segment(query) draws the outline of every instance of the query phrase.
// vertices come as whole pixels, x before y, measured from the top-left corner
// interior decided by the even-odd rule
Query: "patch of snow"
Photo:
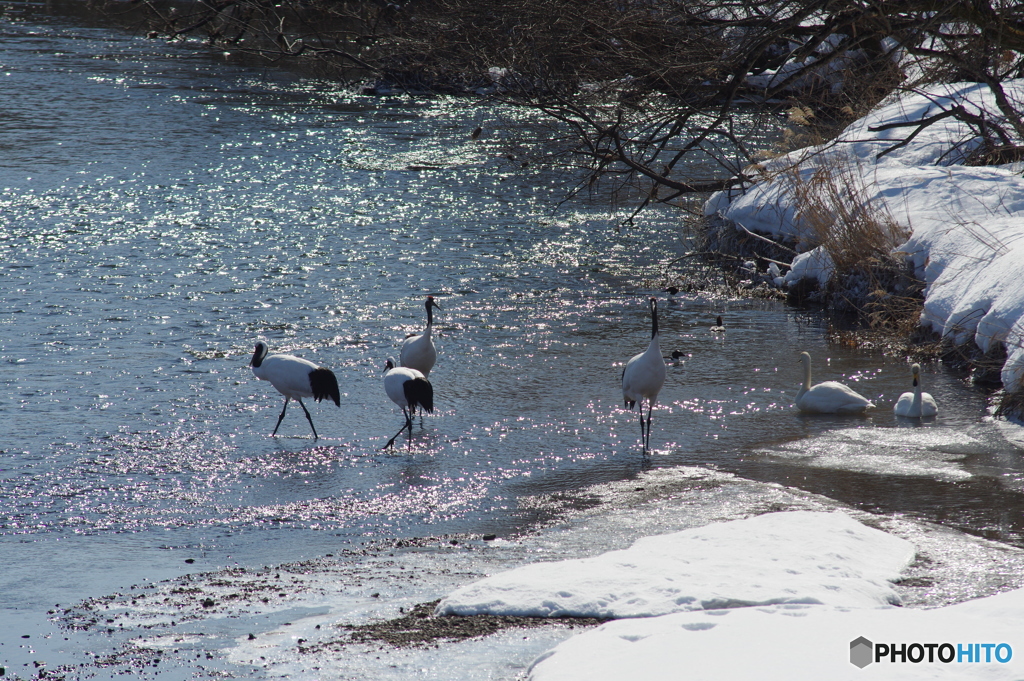
[[[834,265],[831,255],[822,247],[820,246],[797,256],[793,261],[790,270],[783,279],[787,286],[791,285],[803,279],[815,279],[821,287],[828,283],[834,271]]]
[[[804,466],[877,474],[922,477],[951,482],[969,479],[973,475],[961,465],[963,459],[984,450],[985,444],[962,432],[944,431],[929,429],[861,428],[830,431],[810,439],[793,443],[785,443],[761,450],[760,454],[781,459],[798,460]]]
[[[436,614],[472,615],[571,616],[606,618],[650,617],[680,611],[787,603],[874,606],[900,602],[890,583],[915,556],[913,544],[862,524],[843,513],[794,511],[768,514],[637,540],[630,548],[581,559],[531,564],[492,576],[460,588],[438,603]]]
[[[758,679],[762,681],[808,679],[1020,679],[1024,673],[1024,649],[1019,632],[1024,631],[1024,589],[933,610],[915,610],[900,608],[844,608],[832,606],[785,605],[745,609],[685,612],[652,618],[615,621],[568,639],[535,661],[528,677],[531,681],[595,681],[634,678],[650,681],[674,679]],[[954,653],[971,648],[971,662],[964,654],[948,663],[940,662],[937,649],[929,663],[926,649],[920,662],[900,662],[899,656],[882,658],[861,669],[850,662],[850,644],[861,636],[876,644],[951,643]],[[981,662],[974,660],[974,644],[1009,644],[1010,660],[998,662],[995,647],[980,648]],[[999,657],[1008,656],[1005,647]]]

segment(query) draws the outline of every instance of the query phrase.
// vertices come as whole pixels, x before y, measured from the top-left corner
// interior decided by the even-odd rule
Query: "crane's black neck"
[[[652,298],[649,301],[649,306],[651,310],[652,314],[652,341],[658,334],[658,326],[657,303],[656,299]]]
[[[262,343],[258,343],[255,348],[254,354],[250,363],[251,367],[259,368],[267,354],[268,350],[267,346]]]

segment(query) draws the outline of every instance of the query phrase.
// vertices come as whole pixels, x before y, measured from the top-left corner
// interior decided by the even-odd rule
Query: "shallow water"
[[[141,583],[229,565],[260,565],[323,555],[325,547],[403,536],[517,534],[591,501],[587,487],[630,479],[649,469],[698,466],[806,490],[864,510],[938,521],[959,530],[1022,545],[1022,450],[1006,438],[1006,426],[988,417],[986,395],[939,367],[924,368],[925,385],[943,407],[938,419],[917,423],[893,417],[890,406],[909,383],[906,363],[824,343],[822,320],[773,302],[659,293],[671,262],[688,249],[678,213],[649,212],[628,229],[616,229],[624,215],[600,200],[555,208],[573,178],[508,163],[496,120],[525,116],[452,99],[359,96],[327,83],[231,64],[192,46],[171,46],[55,17],[8,12],[0,21],[0,370],[0,466],[1,638],[9,656],[16,627],[45,621],[45,609]],[[437,408],[391,451],[379,449],[403,422],[381,387],[381,369],[406,334],[422,329],[427,293],[444,308],[434,319],[439,361],[431,374]],[[277,438],[270,438],[283,398],[247,368],[254,340],[334,369],[341,385],[342,405],[307,403],[322,438],[314,442],[300,409],[290,408]],[[650,326],[644,299],[659,295],[664,352],[684,351],[686,360],[672,365],[654,417],[651,455],[641,455],[636,415],[622,410],[619,378],[624,361],[647,346]],[[790,405],[801,377],[796,353],[805,348],[814,356],[816,379],[845,379],[880,405],[867,417],[800,416]],[[717,313],[726,317],[724,336],[708,331]],[[486,133],[474,142],[468,133],[482,123]]]

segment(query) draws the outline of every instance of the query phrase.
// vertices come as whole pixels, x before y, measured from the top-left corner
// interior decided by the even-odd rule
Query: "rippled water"
[[[1020,544],[1024,527],[1021,452],[987,414],[987,396],[937,367],[926,368],[925,384],[944,408],[938,420],[918,425],[893,418],[890,405],[908,385],[905,363],[824,344],[821,320],[770,302],[657,293],[672,262],[687,249],[679,213],[651,211],[626,230],[616,227],[625,214],[597,200],[556,207],[573,178],[508,162],[497,123],[524,116],[455,99],[360,96],[331,84],[220,61],[201,49],[144,40],[117,31],[15,12],[0,17],[0,417],[0,549],[6,557],[0,605],[12,612],[184,571],[179,556],[201,550],[205,567],[319,556],[325,541],[450,533],[516,533],[549,516],[559,504],[586,505],[588,485],[630,478],[648,467],[708,466],[819,493],[868,510],[907,514]],[[433,294],[444,309],[434,318],[439,360],[431,375],[437,406],[393,452],[379,450],[403,420],[383,393],[380,371],[406,334],[423,328],[425,295]],[[307,403],[322,439],[314,442],[300,409],[290,408],[277,438],[269,437],[284,399],[246,367],[255,341],[333,368],[341,385],[342,405]],[[649,325],[644,298],[660,295],[663,349],[687,353],[670,371],[654,417],[651,457],[641,456],[636,416],[621,409],[621,364],[648,345]],[[813,353],[818,378],[844,377],[881,404],[866,418],[801,417],[790,405],[801,377],[795,355],[803,348]],[[730,330],[722,337],[707,330],[719,312]],[[74,580],[66,578],[67,565],[90,567]]]

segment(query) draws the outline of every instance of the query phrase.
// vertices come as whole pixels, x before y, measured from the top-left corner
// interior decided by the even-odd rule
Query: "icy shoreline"
[[[614,653],[606,669],[678,676],[681,650],[696,671],[721,669],[722,646],[736,648],[775,636],[796,625],[819,631],[808,647],[832,646],[810,657],[826,661],[830,678],[849,667],[847,644],[859,635],[870,637],[878,613],[919,612],[1024,587],[1024,551],[926,523],[856,511],[821,496],[771,483],[760,483],[706,469],[667,469],[586,490],[601,503],[535,535],[491,542],[466,537],[394,542],[293,564],[196,574],[92,600],[59,615],[64,627],[82,627],[99,651],[94,667],[49,670],[73,678],[102,675],[165,678],[172,669],[182,678],[211,678],[225,673],[248,678],[339,679],[523,679],[532,665],[532,678],[592,678],[592,663],[565,661]],[[614,571],[616,593],[641,595],[653,588],[644,565],[664,577],[666,560],[688,570],[693,579],[677,579],[675,598],[682,607],[660,617],[628,617],[589,629],[564,621],[540,628],[479,629],[478,636],[452,641],[437,624],[474,628],[473,618],[436,617],[420,604],[476,590],[490,580],[507,580],[519,571],[561,572],[556,590],[582,594]],[[397,647],[385,639],[352,634],[371,626],[409,632],[419,620],[427,636]],[[708,607],[735,606],[724,610],[693,609],[688,597],[703,590]],[[543,594],[540,588],[506,591],[505,597],[523,599]],[[565,614],[584,614],[583,598]],[[640,612],[623,598],[612,606],[630,609]],[[629,547],[640,547],[644,556],[631,555]],[[582,561],[591,565],[588,571],[575,569]],[[884,604],[899,600],[903,609]]]
[[[897,127],[902,123],[920,121],[959,106],[982,118],[997,120],[1002,118],[989,87],[972,82],[937,86],[927,93],[895,95],[867,116],[851,124],[833,142],[794,151],[771,160],[755,170],[760,180],[744,189],[715,193],[705,205],[705,214],[794,245],[801,251],[780,283],[789,287],[806,278],[825,285],[834,273],[830,256],[816,241],[807,223],[798,185],[809,182],[822,168],[838,168],[852,184],[851,192],[866,210],[885,213],[911,236],[894,251],[905,256],[926,285],[924,309],[919,322],[959,347],[972,343],[988,356],[1005,357],[1000,376],[1007,394],[1024,390],[1024,281],[1020,276],[1020,263],[1024,262],[1024,163],[972,167],[964,164],[984,145],[980,136],[967,125],[950,116],[918,131],[916,125]],[[1024,80],[1004,83],[1007,98],[1020,110],[1024,105]]]

